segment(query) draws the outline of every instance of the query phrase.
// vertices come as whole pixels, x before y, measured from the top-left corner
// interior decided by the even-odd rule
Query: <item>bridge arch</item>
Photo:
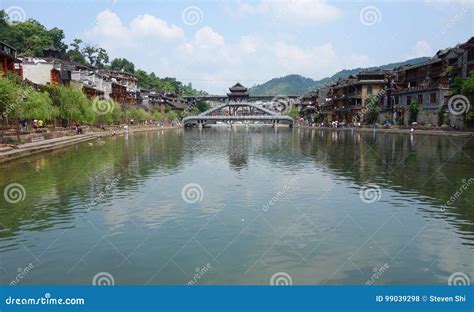
[[[206,124],[210,124],[219,122],[223,122],[231,124],[235,122],[248,122],[270,123],[274,125],[279,124],[286,124],[293,127],[293,119],[288,116],[284,116],[255,103],[255,101],[269,100],[271,101],[276,97],[260,96],[253,97],[248,94],[246,87],[238,83],[229,89],[231,91],[225,96],[200,97],[199,99],[204,99],[215,100],[225,102],[195,116],[190,116],[183,119],[183,124],[185,127],[195,125],[202,126]],[[196,102],[197,97],[188,99]],[[285,97],[289,100],[295,97]],[[278,97],[279,102],[282,97]]]

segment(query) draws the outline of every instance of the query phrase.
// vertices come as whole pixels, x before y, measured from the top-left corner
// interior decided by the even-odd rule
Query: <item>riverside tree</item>
[[[57,108],[53,106],[52,101],[47,92],[32,91],[29,94],[25,102],[20,105],[19,110],[19,119],[37,119],[41,120],[50,121],[54,120],[59,114],[59,112]]]

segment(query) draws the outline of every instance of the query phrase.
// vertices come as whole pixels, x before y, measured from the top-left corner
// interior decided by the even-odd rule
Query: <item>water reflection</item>
[[[22,184],[28,193],[24,201],[13,205],[0,197],[0,255],[3,269],[9,272],[20,259],[32,257],[34,261],[68,265],[67,275],[62,275],[40,264],[26,283],[88,283],[83,276],[99,269],[101,256],[110,257],[125,283],[142,284],[150,278],[149,274],[135,272],[137,268],[156,269],[155,257],[165,265],[180,248],[185,248],[172,259],[186,272],[185,266],[195,267],[198,259],[219,261],[218,270],[209,276],[207,283],[265,284],[269,274],[277,268],[289,270],[291,266],[300,283],[328,283],[363,284],[374,267],[390,261],[392,269],[381,283],[438,283],[457,265],[471,271],[474,240],[474,193],[471,188],[445,209],[441,209],[462,186],[463,180],[474,177],[473,161],[474,145],[471,139],[436,136],[385,134],[379,132],[329,131],[302,129],[229,129],[225,128],[146,132],[100,140],[2,165],[1,189],[14,182]],[[364,205],[359,198],[360,187],[369,183],[377,184],[383,190],[380,202],[373,206]],[[188,182],[203,185],[204,196],[201,202],[189,206],[181,200],[181,190]],[[187,275],[167,268],[158,273],[161,278],[150,283],[185,284]],[[102,237],[110,237],[111,243],[96,253],[87,252]],[[432,262],[443,249],[450,248],[449,254],[443,254],[443,261]],[[361,244],[381,225],[377,238]],[[313,263],[334,275],[314,272]],[[285,194],[269,206],[268,202],[283,190]],[[360,246],[360,251],[352,255],[349,267],[346,259],[354,252],[354,246]],[[406,243],[422,229],[414,245]],[[293,176],[299,177],[296,184],[286,187]],[[399,259],[406,253],[411,253],[406,263]],[[270,207],[268,213],[262,214],[264,204]],[[81,258],[87,253],[88,261]],[[284,241],[278,240],[284,234]]]

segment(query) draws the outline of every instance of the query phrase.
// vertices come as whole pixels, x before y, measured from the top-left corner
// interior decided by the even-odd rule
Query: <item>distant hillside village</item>
[[[428,125],[435,126],[448,125],[460,128],[467,126],[472,126],[473,112],[469,112],[469,105],[474,94],[474,36],[466,42],[440,51],[428,60],[414,65],[408,65],[391,70],[381,70],[363,71],[342,79],[305,95],[301,106],[300,115],[312,121],[319,123],[331,123],[335,121],[344,124],[357,123],[410,125],[415,122],[421,125]],[[449,99],[457,94],[460,95],[449,108]]]
[[[131,73],[107,69],[101,69],[60,58],[60,52],[54,48],[48,48],[43,51],[43,57],[18,57],[15,48],[5,43],[0,42],[0,59],[3,65],[2,69],[5,74],[9,72],[18,74],[20,78],[34,87],[41,85],[56,85],[69,86],[81,90],[89,98],[97,98],[103,100],[112,100],[118,103],[123,107],[134,106],[148,108],[152,106],[160,108],[163,115],[167,109],[180,113],[186,108],[186,104],[174,93],[154,88],[139,88],[137,76]]]
[[[34,20],[10,24],[4,11],[0,11],[0,39],[5,38],[8,43],[0,41],[0,70],[3,74],[0,80],[0,120],[3,125],[11,126],[22,120],[43,119],[50,122],[60,122],[65,126],[78,122],[90,124],[104,123],[115,124],[132,119],[139,121],[169,121],[206,111],[210,105],[202,100],[208,93],[192,89],[191,84],[185,85],[173,78],[159,78],[142,70],[135,70],[133,63],[125,59],[114,59],[110,64],[105,50],[99,47],[84,46],[81,40],[75,39],[69,47],[63,43],[64,33],[56,27],[49,30]],[[325,125],[354,125],[358,126],[375,124],[407,126],[417,125],[431,127],[441,126],[462,129],[474,127],[474,112],[469,110],[474,94],[474,36],[464,43],[437,52],[433,57],[416,64],[404,65],[391,70],[381,69],[363,71],[338,80],[300,97],[287,114],[308,124]],[[20,54],[10,42],[16,42],[21,48]],[[35,39],[30,38],[32,34],[42,34]],[[191,105],[185,101],[186,97],[194,101]]]
[[[194,99],[192,105],[185,105],[184,96],[204,96],[206,92],[194,89],[190,83],[185,84],[172,77],[160,78],[154,74],[136,68],[132,62],[124,58],[116,58],[110,61],[106,50],[98,46],[86,43],[76,37],[68,46],[64,41],[64,31],[56,27],[48,29],[36,20],[12,21],[4,10],[0,10],[0,129],[7,130],[21,125],[24,131],[30,129],[32,124],[36,127],[35,121],[44,126],[53,128],[60,125],[63,127],[74,126],[78,124],[91,125],[119,124],[132,122],[143,123],[159,122],[167,124],[175,122],[188,115],[192,115],[208,109],[208,103]]]

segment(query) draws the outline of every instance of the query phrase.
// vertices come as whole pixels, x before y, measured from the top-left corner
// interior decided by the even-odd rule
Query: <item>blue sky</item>
[[[87,42],[106,48],[111,57],[125,57],[134,62],[136,67],[155,72],[160,77],[173,76],[184,82],[191,82],[193,86],[214,93],[222,93],[236,80],[248,86],[264,82],[272,78],[294,73],[317,79],[329,76],[342,69],[378,65],[420,56],[432,56],[437,50],[463,42],[474,35],[474,0],[364,1],[291,0],[285,1],[133,1],[129,0],[73,1],[37,1],[1,0],[1,7],[17,18],[34,18],[49,28],[57,26],[65,31],[67,44],[77,37]]]

